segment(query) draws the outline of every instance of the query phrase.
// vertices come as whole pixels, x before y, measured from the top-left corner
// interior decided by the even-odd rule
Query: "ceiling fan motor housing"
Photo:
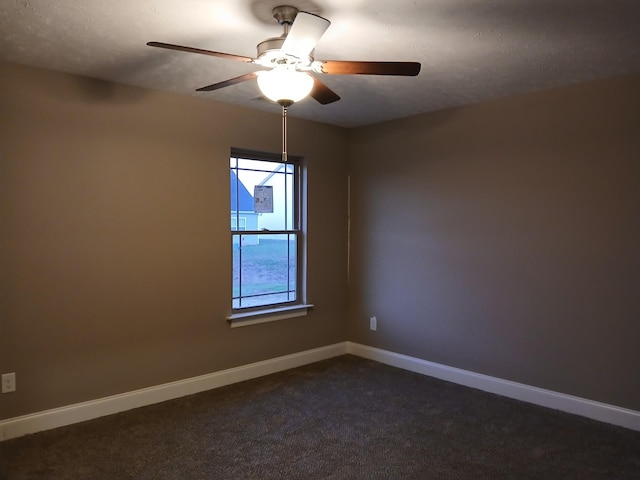
[[[257,53],[258,63],[266,67],[272,67],[278,65],[310,65],[313,61],[313,56],[311,55],[305,58],[298,58],[284,53],[281,49],[286,38],[286,34],[285,36],[270,38],[261,42],[257,46]]]

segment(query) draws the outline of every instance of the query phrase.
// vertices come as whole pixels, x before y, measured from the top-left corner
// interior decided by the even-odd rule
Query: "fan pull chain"
[[[282,104],[282,128],[283,132],[282,149],[282,161],[286,163],[288,159],[287,154],[287,106]]]

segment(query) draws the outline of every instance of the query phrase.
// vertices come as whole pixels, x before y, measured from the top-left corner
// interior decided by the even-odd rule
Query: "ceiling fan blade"
[[[321,104],[324,105],[340,100],[341,97],[338,95],[321,81],[314,77],[314,83],[313,87],[309,95]]]
[[[316,71],[327,74],[349,74],[382,75],[415,76],[419,74],[421,68],[421,64],[416,62],[378,62],[356,61],[334,61],[333,60],[316,62],[320,67]]]
[[[147,43],[148,46],[156,47],[173,50],[206,55],[218,57],[250,63],[254,63],[255,59],[254,58],[225,53],[202,49],[159,42],[152,41]]]
[[[195,91],[212,91],[220,89],[229,86],[244,82],[253,79],[257,77],[257,72],[253,72],[221,82],[199,88]]]
[[[305,12],[299,12],[296,16],[294,21],[282,45],[281,49],[285,54],[293,56],[297,58],[303,59],[309,56],[317,43],[330,25],[330,21],[317,15]]]

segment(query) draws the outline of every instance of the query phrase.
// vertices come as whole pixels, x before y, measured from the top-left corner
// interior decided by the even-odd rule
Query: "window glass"
[[[245,309],[294,304],[300,302],[300,251],[299,164],[295,158],[284,162],[266,158],[260,161],[257,154],[248,159],[232,154],[230,161],[231,238],[233,250],[233,295],[232,306],[234,311]]]

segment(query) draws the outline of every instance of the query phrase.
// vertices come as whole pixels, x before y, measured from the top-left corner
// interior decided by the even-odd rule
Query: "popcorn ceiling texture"
[[[256,100],[260,93],[254,81],[207,93],[195,93],[196,88],[254,71],[254,66],[222,59],[146,47],[146,41],[162,41],[255,57],[258,42],[281,35],[283,29],[269,16],[273,7],[284,3],[324,16],[333,22],[315,49],[316,60],[393,60],[422,62],[422,71],[418,77],[400,77],[323,75],[321,80],[343,97],[340,101],[323,107],[309,98],[292,107],[289,115],[347,127],[363,125],[523,93],[640,71],[640,3],[636,0],[528,0],[516,2],[507,0],[260,0],[110,0],[6,0],[0,8],[0,60],[72,73],[116,82],[199,97],[278,113],[279,106]]]

